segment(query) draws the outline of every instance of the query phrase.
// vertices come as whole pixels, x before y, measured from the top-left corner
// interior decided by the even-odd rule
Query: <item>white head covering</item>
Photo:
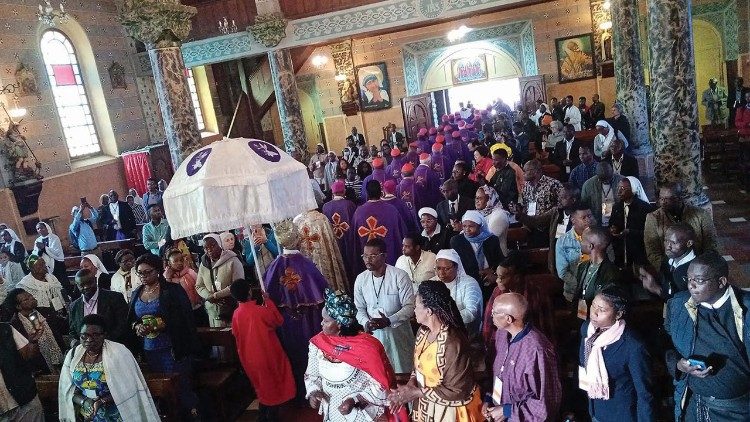
[[[205,244],[205,240],[209,238],[214,239],[221,248],[222,246],[222,240],[220,236],[220,235],[214,233],[210,233],[205,235],[204,236],[202,239],[204,242]]]
[[[630,176],[626,176],[629,181],[634,195],[643,201],[648,203],[650,202],[640,181],[636,177]]]
[[[445,259],[456,263],[458,267],[457,272],[457,278],[466,275],[460,258],[457,252],[453,249],[441,249],[436,256],[436,260],[439,259]]]
[[[78,206],[73,206],[71,210],[71,215],[75,215],[80,209],[80,207]]]
[[[92,254],[87,254],[82,257],[82,259],[87,259],[92,262],[92,263],[97,269],[97,279],[100,274],[107,274],[109,273],[107,269],[96,255]]]
[[[438,216],[436,210],[432,208],[428,207],[422,207],[418,212],[418,216],[420,217],[425,214],[432,216],[434,218],[438,218]]]
[[[40,224],[44,225],[46,228],[48,232],[48,236],[41,236],[40,234],[39,238],[42,239],[46,237],[50,237],[52,238],[57,237],[53,232],[51,227],[50,227],[48,223],[41,221],[36,225]]]
[[[469,210],[465,212],[462,218],[461,222],[469,221],[473,222],[480,226],[486,226],[486,221],[484,217],[479,211],[473,210]]]
[[[220,243],[219,241],[219,246],[221,246],[223,250],[229,250],[225,248],[225,247],[224,243],[229,240],[231,239],[235,241],[236,244],[236,240],[235,235],[228,231],[226,231],[219,234],[221,241]]]
[[[22,242],[21,240],[14,230],[8,227],[8,228],[1,230],[0,231],[6,231],[11,235],[12,241]]]

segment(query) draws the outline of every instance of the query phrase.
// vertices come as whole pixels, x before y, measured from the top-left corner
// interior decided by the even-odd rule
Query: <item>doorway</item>
[[[492,80],[463,85],[454,86],[448,89],[449,105],[449,111],[454,112],[460,110],[459,102],[466,104],[470,101],[476,109],[484,109],[500,98],[509,106],[513,106],[520,102],[520,89],[518,77],[500,80]]]

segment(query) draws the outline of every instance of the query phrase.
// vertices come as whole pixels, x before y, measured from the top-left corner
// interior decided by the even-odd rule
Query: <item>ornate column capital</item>
[[[198,12],[195,7],[182,5],[179,0],[125,0],[124,7],[119,19],[131,37],[146,44],[148,48],[175,46],[187,37],[191,29],[191,18]]]
[[[269,48],[277,46],[286,35],[287,20],[279,13],[270,13],[266,14],[260,14],[256,16],[254,25],[248,26],[247,30],[251,33],[256,41]]]

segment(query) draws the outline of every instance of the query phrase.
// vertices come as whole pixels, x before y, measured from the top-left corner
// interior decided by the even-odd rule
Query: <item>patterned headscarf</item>
[[[340,326],[348,327],[356,323],[356,316],[357,310],[351,297],[347,294],[340,290],[334,291],[329,288],[325,288],[325,301],[324,306],[329,316],[335,320]]]
[[[36,262],[40,259],[41,259],[38,255],[30,254],[26,259],[26,264],[29,269],[33,267]]]
[[[494,188],[486,185],[483,185],[479,187],[488,197],[488,201],[484,209],[478,211],[485,217],[489,216],[494,210],[498,204],[499,200],[499,196]]]

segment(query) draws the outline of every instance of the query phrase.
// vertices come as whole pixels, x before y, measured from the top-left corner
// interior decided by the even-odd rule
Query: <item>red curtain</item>
[[[149,156],[148,152],[138,152],[136,153],[127,154],[122,156],[124,162],[126,181],[129,188],[135,188],[139,195],[142,195],[146,190],[147,181],[151,176],[151,172]]]

